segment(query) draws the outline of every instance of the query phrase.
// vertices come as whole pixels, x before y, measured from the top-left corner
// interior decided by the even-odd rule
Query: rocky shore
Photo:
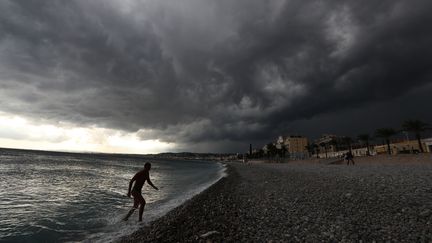
[[[428,242],[432,241],[432,164],[381,164],[350,166],[340,165],[305,164],[260,164],[248,165],[233,163],[228,166],[228,175],[205,191],[150,225],[119,241],[124,242],[268,242],[272,241],[281,242],[303,241],[310,242],[324,241],[359,242],[385,241]]]

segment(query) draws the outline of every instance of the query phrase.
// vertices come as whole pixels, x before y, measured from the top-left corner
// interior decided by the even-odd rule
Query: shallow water
[[[138,209],[126,223],[121,220],[130,208],[133,200],[126,196],[129,180],[149,159],[137,156],[98,155],[86,154],[62,154],[9,150],[1,150],[0,155],[0,241],[15,242],[44,242],[77,241],[106,242],[131,233],[142,225],[138,224]],[[223,175],[223,167],[217,163],[198,161],[151,160],[152,164],[150,175],[153,182],[161,190],[157,191],[146,184],[143,189],[143,195],[147,202],[144,214],[144,224],[159,217],[218,180]]]

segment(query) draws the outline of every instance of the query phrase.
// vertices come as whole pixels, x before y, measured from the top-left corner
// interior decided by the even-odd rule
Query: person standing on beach
[[[354,156],[353,155],[350,151],[346,153],[346,157],[345,158],[347,161],[347,165],[349,165],[350,160],[354,166],[355,164],[355,163],[353,159]]]
[[[129,197],[132,195],[134,199],[134,204],[133,208],[129,211],[127,215],[125,216],[124,221],[127,221],[128,219],[136,209],[140,206],[139,213],[139,221],[142,221],[142,217],[144,209],[146,202],[142,195],[141,191],[145,181],[156,190],[160,190],[151,182],[149,172],[151,168],[151,163],[147,162],[144,166],[144,169],[136,173],[134,177],[130,180],[127,196]],[[133,182],[135,182],[133,188],[132,187]]]

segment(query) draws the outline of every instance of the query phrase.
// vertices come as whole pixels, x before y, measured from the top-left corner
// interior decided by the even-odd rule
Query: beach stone
[[[428,209],[423,210],[422,213],[421,211],[419,215],[422,217],[426,217],[432,214],[432,210]]]
[[[200,238],[207,238],[215,234],[219,234],[219,232],[217,231],[209,231],[205,233],[201,235],[200,234]]]

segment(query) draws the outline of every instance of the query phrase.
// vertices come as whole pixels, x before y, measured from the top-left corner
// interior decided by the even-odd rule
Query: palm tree
[[[314,149],[313,144],[309,144],[309,142],[305,147],[308,152],[309,157],[311,157]]]
[[[334,151],[332,152],[337,152],[338,150],[338,143],[336,139],[332,139],[329,143],[329,145],[333,146],[334,147]]]
[[[316,158],[319,158],[319,146],[315,143],[312,145],[314,149],[316,154]]]
[[[286,154],[287,151],[288,153],[288,151],[285,145],[282,145],[281,150],[280,148],[281,156],[281,157],[285,158]]]
[[[423,154],[424,150],[421,143],[421,133],[426,131],[427,130],[432,129],[428,126],[430,125],[419,120],[406,120],[402,125],[403,130],[405,131],[414,133],[416,138],[417,139],[420,150]]]
[[[387,143],[388,153],[390,155],[391,155],[390,140],[391,137],[397,134],[397,131],[391,128],[380,128],[375,131],[375,136],[378,137],[385,139],[386,143]]]
[[[325,152],[325,157],[328,158],[327,149],[327,144],[325,142],[321,142],[319,145],[324,148]]]
[[[270,144],[267,144],[268,153],[269,157],[274,156],[277,154],[277,150],[276,146],[272,143],[268,143]]]
[[[370,153],[370,145],[369,147],[370,135],[368,134],[359,134],[357,138],[367,146],[367,154],[369,157]]]

